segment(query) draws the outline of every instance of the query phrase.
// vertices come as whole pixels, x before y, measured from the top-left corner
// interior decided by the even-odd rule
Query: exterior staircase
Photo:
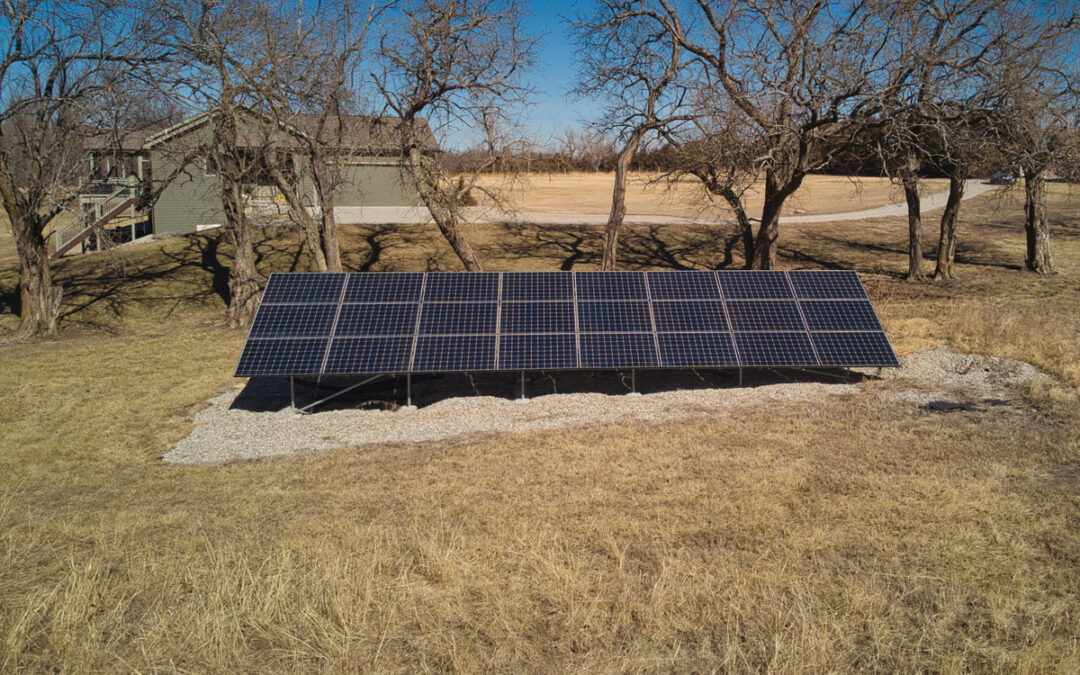
[[[50,259],[55,260],[70,252],[74,247],[82,243],[95,232],[101,234],[101,240],[109,242],[110,238],[104,226],[140,202],[137,191],[133,186],[122,186],[109,195],[95,198],[92,208],[83,212],[77,220],[55,232],[55,250]]]

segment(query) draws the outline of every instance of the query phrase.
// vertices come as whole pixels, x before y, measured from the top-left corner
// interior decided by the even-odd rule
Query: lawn
[[[580,670],[975,671],[1075,672],[1080,666],[1080,344],[1080,205],[1064,185],[1054,184],[1051,199],[1052,234],[1060,274],[1042,278],[1023,272],[1022,205],[1010,197],[984,196],[963,204],[956,281],[920,284],[904,283],[906,222],[901,218],[781,227],[781,265],[786,268],[857,268],[900,355],[938,345],[1032,362],[1053,379],[1015,393],[1017,404],[986,412],[928,413],[879,396],[842,396],[818,403],[782,402],[737,419],[625,424],[404,446],[352,448],[291,459],[193,467],[168,466],[157,459],[192,429],[191,415],[234,381],[231,375],[244,335],[221,327],[227,249],[212,232],[62,260],[55,269],[66,290],[62,333],[55,338],[0,346],[0,553],[0,668],[41,671]],[[466,231],[488,269],[591,269],[599,263],[601,228],[475,225]],[[457,269],[456,261],[433,227],[352,227],[343,232],[343,259],[352,270]],[[705,227],[629,227],[621,257],[628,268],[716,267],[726,261],[728,231]],[[259,271],[307,269],[296,231],[275,227],[260,233]],[[0,237],[0,336],[13,331],[16,271],[11,238]]]

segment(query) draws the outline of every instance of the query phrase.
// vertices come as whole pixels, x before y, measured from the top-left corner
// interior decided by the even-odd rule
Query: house
[[[207,151],[213,134],[213,114],[205,112],[168,126],[149,127],[127,133],[93,136],[88,144],[90,180],[79,196],[81,219],[56,234],[56,258],[82,244],[84,248],[97,248],[98,232],[112,232],[111,241],[127,241],[146,234],[167,235],[192,233],[224,223],[220,178]],[[336,116],[325,119],[315,115],[297,115],[285,125],[273,125],[255,111],[244,111],[237,146],[248,149],[254,163],[262,149],[271,148],[278,161],[291,161],[299,174],[302,194],[309,207],[314,208],[318,201],[295,135],[319,135],[332,140],[332,162],[339,171],[333,198],[337,207],[417,206],[420,202],[415,188],[403,178],[398,118],[371,116]],[[249,206],[255,209],[281,203],[281,197],[271,180],[256,168],[245,190]],[[439,152],[438,145],[426,122],[421,131],[425,152]]]

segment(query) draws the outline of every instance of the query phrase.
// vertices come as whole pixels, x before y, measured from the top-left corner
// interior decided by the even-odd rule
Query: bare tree
[[[334,193],[344,180],[342,169],[353,153],[369,149],[352,145],[359,138],[374,138],[380,133],[379,120],[362,120],[348,113],[355,111],[357,72],[372,22],[387,6],[373,2],[360,12],[347,2],[339,5],[318,4],[306,15],[270,14],[261,31],[267,66],[254,73],[252,85],[259,103],[269,111],[270,133],[283,132],[289,138],[278,145],[291,145],[291,157],[284,157],[280,147],[268,146],[272,154],[265,159],[266,169],[287,201],[290,218],[303,228],[318,271],[342,271],[334,208]],[[302,188],[304,177],[311,179],[318,213],[317,223]],[[295,31],[288,30],[290,22],[295,22]]]
[[[122,90],[132,69],[146,59],[145,43],[136,38],[151,28],[140,21],[149,15],[149,9],[130,7],[111,0],[77,0],[61,3],[44,0],[9,0],[0,5],[0,40],[4,44],[0,64],[0,196],[15,239],[19,262],[21,314],[18,335],[22,337],[53,333],[57,328],[63,288],[54,284],[47,254],[46,231],[89,179],[83,142],[105,118],[107,93]]]
[[[251,91],[249,74],[265,67],[265,53],[253,27],[264,22],[267,8],[256,1],[200,0],[176,0],[167,7],[172,23],[165,43],[172,56],[172,69],[163,77],[165,85],[185,98],[190,107],[202,109],[208,114],[209,136],[193,152],[202,152],[220,179],[220,195],[225,216],[224,237],[233,248],[228,283],[229,296],[225,319],[231,327],[243,327],[250,323],[257,307],[261,285],[257,275],[252,234],[246,211],[248,203],[244,188],[263,167],[249,143],[241,143],[241,135],[249,124],[244,118],[255,97]]]
[[[379,67],[372,74],[374,84],[385,104],[385,109],[400,119],[400,145],[408,179],[414,185],[436,224],[468,271],[479,271],[483,267],[460,230],[461,208],[471,191],[483,192],[499,204],[502,197],[478,181],[481,174],[515,147],[508,113],[527,94],[519,79],[528,63],[534,42],[522,33],[523,8],[519,0],[415,0],[399,5],[395,21],[388,22],[379,32],[378,51]],[[434,144],[425,116],[438,128],[466,127],[482,140],[480,145],[489,155],[470,176],[454,178],[443,166],[440,154],[431,151]]]
[[[619,235],[626,212],[626,184],[631,161],[644,142],[661,132],[673,133],[675,125],[691,118],[684,106],[686,91],[678,85],[677,77],[686,66],[680,45],[661,26],[616,0],[595,0],[592,14],[580,16],[574,26],[580,64],[579,80],[575,91],[578,95],[605,99],[607,103],[595,124],[605,132],[617,135],[621,142],[615,158],[615,172],[611,208],[606,224],[601,269],[615,270]]]
[[[848,133],[842,121],[859,109],[864,91],[874,76],[875,61],[885,34],[876,28],[872,3],[858,1],[841,5],[812,0],[753,0],[721,4],[698,0],[682,4],[667,0],[635,3],[636,12],[651,19],[668,32],[673,40],[703,64],[704,85],[724,95],[711,101],[722,109],[737,108],[758,140],[753,144],[761,153],[751,164],[764,179],[764,202],[750,267],[767,270],[776,266],[780,212],[785,201],[800,187],[807,173],[827,163],[827,155],[837,136]]]

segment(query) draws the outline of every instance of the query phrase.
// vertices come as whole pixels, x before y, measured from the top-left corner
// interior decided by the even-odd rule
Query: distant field
[[[564,174],[529,174],[508,188],[507,192],[514,206],[521,211],[548,213],[609,213],[614,179],[613,173],[572,172]],[[903,201],[903,193],[887,179],[812,175],[785,205],[784,214],[816,214],[855,211]],[[684,179],[671,185],[665,181],[654,182],[658,176],[638,172],[633,174],[628,184],[627,205],[629,215],[663,215],[683,217],[726,218],[730,212],[724,201],[715,202],[708,199],[694,179]],[[746,203],[750,216],[760,216],[763,184],[757,184],[747,194]],[[924,182],[926,193],[947,189],[947,181],[930,179]],[[503,175],[486,178],[486,185],[505,186],[508,180]]]
[[[1080,354],[1080,205],[1063,184],[1050,187],[1054,250],[1062,273],[1042,279],[1018,270],[1023,261],[1022,203],[988,194],[963,204],[955,282],[904,283],[906,224],[904,218],[781,226],[780,261],[784,268],[858,268],[900,354],[938,346],[1029,361],[1054,379],[1011,394],[1014,403],[980,412],[935,412],[848,395],[816,404],[778,401],[747,416],[722,422],[704,415],[673,424],[636,423],[337,451],[285,460],[187,468],[165,465],[157,459],[192,429],[192,415],[227,387],[245,334],[221,328],[228,247],[215,232],[122,248],[118,253],[71,257],[56,264],[56,278],[65,284],[63,332],[55,338],[24,343],[4,341],[16,325],[13,242],[0,235],[0,374],[0,671],[490,671],[1078,672],[1080,666]],[[596,269],[601,247],[600,227],[469,225],[465,231],[489,269]],[[709,268],[740,263],[723,226],[628,227],[620,257],[627,269]],[[433,226],[354,226],[343,229],[343,258],[351,270],[460,269]],[[277,226],[258,231],[259,272],[309,269],[296,229]],[[561,210],[580,210],[580,203],[536,195],[525,198]],[[937,233],[929,216],[925,244],[931,254]]]

